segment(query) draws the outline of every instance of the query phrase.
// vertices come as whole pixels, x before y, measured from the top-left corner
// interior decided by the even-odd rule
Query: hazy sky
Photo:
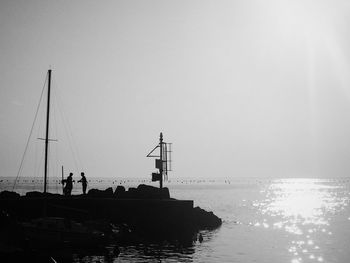
[[[166,141],[173,143],[174,172],[168,177],[226,177],[263,176],[280,177],[321,176],[325,177],[348,176],[350,172],[350,64],[350,1],[332,0],[310,1],[306,0],[176,1],[30,1],[1,0],[0,5],[0,156],[1,176],[16,176],[48,68],[53,69],[53,100],[66,114],[72,135],[71,144],[76,155],[72,155],[64,135],[64,125],[52,126],[52,139],[59,139],[51,144],[51,153],[67,148],[50,161],[51,171],[59,170],[62,164],[67,172],[84,170],[88,176],[133,177],[149,178],[154,169],[154,160],[144,157],[157,144],[159,133],[163,131]],[[38,118],[43,123],[37,125],[28,152],[34,156],[25,159],[22,176],[41,175],[43,142],[36,138],[44,136],[44,106]],[[59,122],[60,110],[53,110],[52,125]]]

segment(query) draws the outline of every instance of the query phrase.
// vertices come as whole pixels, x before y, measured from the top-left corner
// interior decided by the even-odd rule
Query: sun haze
[[[76,154],[61,153],[59,161],[51,160],[50,166],[60,169],[61,165],[77,173],[83,170],[87,176],[120,177],[149,177],[154,168],[154,161],[145,156],[157,144],[159,133],[164,132],[164,141],[173,143],[173,177],[235,177],[250,176],[293,177],[348,176],[350,169],[350,112],[349,45],[350,5],[345,1],[284,1],[253,1],[0,1],[0,91],[0,156],[1,176],[16,176],[47,71],[51,66],[53,73],[53,102],[58,98],[69,124],[55,128],[53,116],[51,134],[57,141],[49,144],[53,153],[67,142],[57,131],[68,129],[72,132],[69,142]],[[36,138],[44,136],[44,124],[40,124],[33,138],[42,155],[43,143]],[[26,164],[33,162],[35,157],[28,157]]]

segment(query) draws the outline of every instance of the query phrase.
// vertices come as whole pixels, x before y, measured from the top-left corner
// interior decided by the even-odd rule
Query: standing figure
[[[73,178],[72,180],[73,173],[70,173],[68,177],[64,180],[62,181],[66,184],[64,188],[64,195],[68,196],[72,194],[71,193],[73,186]]]
[[[82,188],[84,196],[86,194],[87,184],[87,180],[84,174],[84,172],[81,172],[81,176],[82,178],[77,182],[81,182],[82,184]]]

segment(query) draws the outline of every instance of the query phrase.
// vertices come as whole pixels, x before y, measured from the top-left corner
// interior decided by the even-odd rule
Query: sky
[[[145,156],[158,143],[159,133],[163,132],[165,142],[173,142],[173,171],[169,175],[170,179],[185,177],[195,178],[274,177],[341,177],[350,175],[350,63],[350,3],[344,0],[317,0],[180,1],[37,1],[1,0],[0,5],[0,176],[17,176],[48,69],[52,68],[52,110],[50,139],[58,139],[50,143],[50,177],[59,176],[61,167],[76,174],[84,171],[87,177],[133,178],[138,177],[148,179],[154,170],[154,160]],[[43,141],[36,139],[44,137],[45,93],[21,171],[20,176],[43,176]]]

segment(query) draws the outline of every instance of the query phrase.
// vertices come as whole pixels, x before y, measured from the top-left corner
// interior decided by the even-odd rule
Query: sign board
[[[152,179],[153,183],[155,181],[160,181],[161,179],[161,175],[158,173],[152,173]]]
[[[162,163],[160,159],[156,159],[155,162],[155,166],[157,169],[161,169],[162,165],[160,164]]]

